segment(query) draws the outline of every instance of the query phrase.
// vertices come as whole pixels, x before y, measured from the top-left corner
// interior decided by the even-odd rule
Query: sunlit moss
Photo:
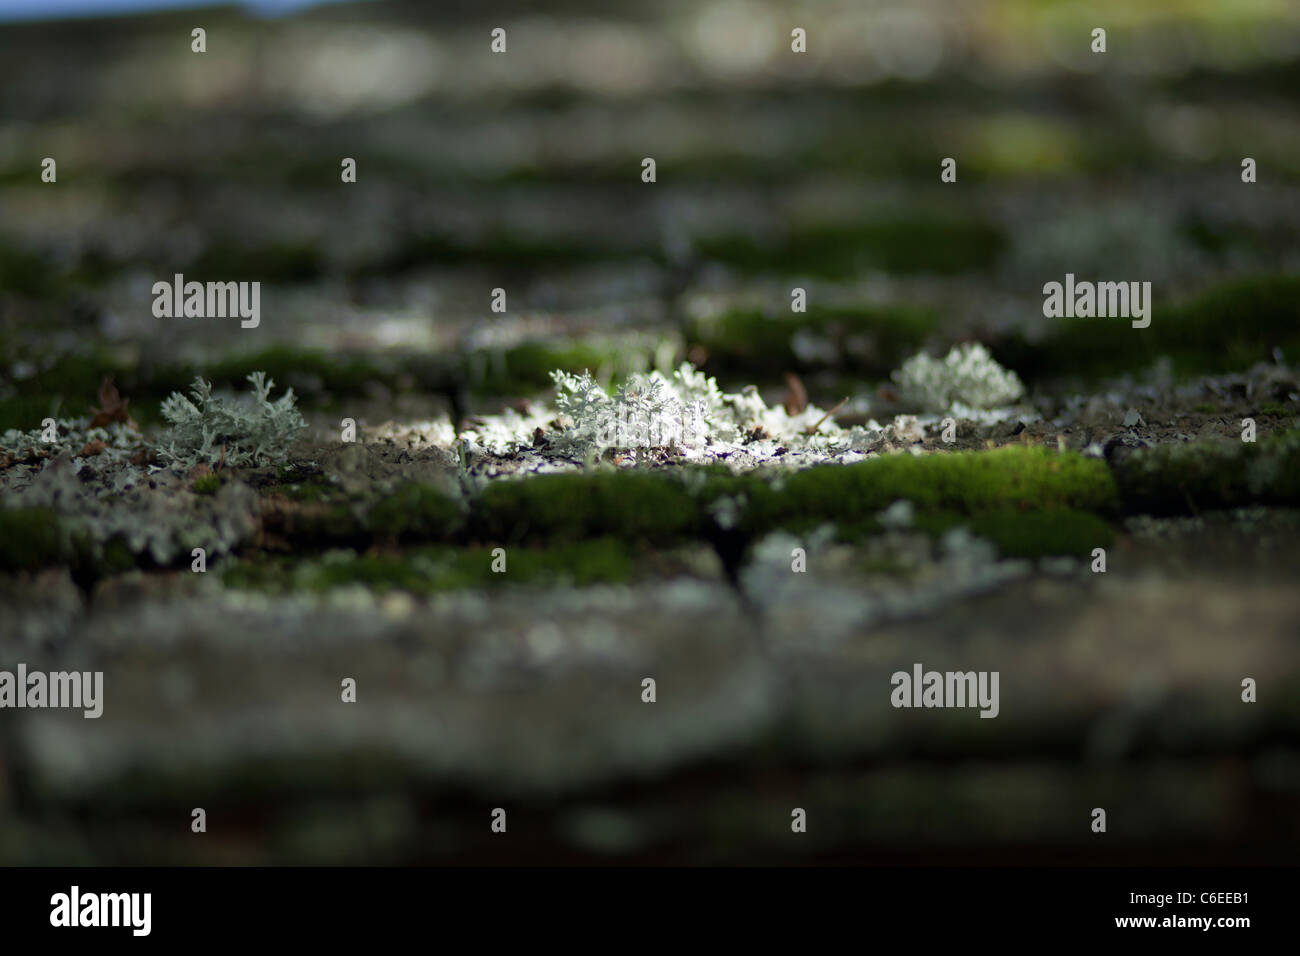
[[[609,533],[654,542],[709,535],[711,528],[733,528],[750,535],[777,528],[803,529],[828,522],[870,529],[878,513],[898,499],[909,499],[920,512],[971,515],[1064,508],[1109,515],[1117,509],[1115,486],[1105,462],[1030,447],[1010,446],[990,451],[923,455],[890,455],[853,465],[826,465],[791,474],[778,481],[756,475],[733,475],[721,469],[685,469],[680,474],[612,472],[539,476],[489,485],[475,505],[475,520],[484,535],[505,540],[574,539]]]
[[[987,451],[915,455],[889,455],[849,466],[823,465],[789,476],[780,492],[764,503],[773,511],[758,520],[770,526],[805,525],[827,520],[850,522],[869,520],[896,500],[907,499],[921,512],[952,512],[967,516],[1011,510],[1038,510],[1063,507],[1103,514],[1113,513],[1117,505],[1115,486],[1105,462],[1070,453],[1060,454],[1036,447],[1011,446]]]

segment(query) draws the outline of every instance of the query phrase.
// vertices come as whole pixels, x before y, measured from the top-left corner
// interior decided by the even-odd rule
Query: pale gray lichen
[[[102,455],[84,459],[66,451],[36,464],[9,469],[9,473],[22,472],[5,488],[7,506],[49,509],[58,514],[61,528],[89,541],[98,557],[107,543],[118,538],[133,555],[142,555],[163,566],[189,557],[193,548],[202,547],[209,558],[224,554],[253,537],[258,528],[258,497],[249,486],[237,482],[223,485],[214,497],[191,493],[188,478],[169,471],[147,478],[142,469],[127,462],[115,462]]]
[[[655,462],[669,456],[679,462],[722,464],[737,472],[772,465],[792,470],[826,462],[855,462],[878,450],[916,445],[924,436],[919,422],[914,416],[898,416],[884,427],[873,420],[844,429],[824,410],[812,404],[792,415],[781,405],[768,405],[756,387],[749,386],[736,393],[724,393],[713,379],[685,362],[668,377],[658,372],[633,374],[612,394],[589,374],[551,372],[557,392],[554,406],[534,405],[505,409],[501,414],[480,416],[457,437],[447,420],[409,423],[389,423],[374,430],[381,440],[417,447],[463,445],[465,467],[490,479],[505,474],[565,471],[588,467],[610,451],[637,451],[637,456],[615,456],[625,468],[647,460],[642,451],[655,451]]]
[[[901,388],[906,399],[930,411],[943,412],[958,404],[978,409],[988,409],[1006,405],[1019,399],[1024,393],[1023,385],[1015,373],[1000,366],[980,343],[968,343],[953,348],[943,360],[937,360],[922,352],[908,360],[892,376]]]
[[[552,449],[564,454],[597,455],[608,449],[670,449],[687,458],[727,458],[743,448],[750,454],[775,454],[778,446],[787,451],[870,446],[879,440],[878,427],[872,423],[872,435],[860,428],[847,432],[828,420],[827,413],[812,404],[793,416],[783,408],[768,406],[754,385],[735,393],[722,393],[715,380],[685,362],[668,379],[658,372],[634,374],[611,395],[588,374],[574,375],[558,371],[551,374],[556,384],[556,410],[560,413],[561,431],[546,436]]]
[[[632,449],[694,445],[700,442],[706,429],[703,403],[679,390],[659,373],[634,374],[611,395],[586,372],[579,376],[557,371],[552,374],[556,389],[555,409],[567,420],[568,425],[557,439],[558,443],[571,449],[593,447],[597,451],[612,447]]]
[[[55,455],[67,451],[76,457],[89,456],[101,456],[114,462],[126,462],[147,447],[145,440],[132,425],[116,422],[101,426],[90,427],[91,416],[84,416],[77,419],[57,419],[53,442],[45,440],[46,431],[42,427],[28,431],[8,430],[0,437],[0,458],[10,456],[19,461]]]
[[[191,388],[191,399],[176,391],[162,403],[161,412],[172,427],[159,438],[155,450],[163,462],[187,468],[200,464],[214,465],[221,461],[233,466],[275,463],[285,460],[289,446],[306,425],[296,406],[296,398],[291,388],[273,402],[269,397],[274,384],[263,372],[253,372],[246,378],[252,385],[252,400],[247,402],[229,401],[212,394],[212,385],[199,377]]]

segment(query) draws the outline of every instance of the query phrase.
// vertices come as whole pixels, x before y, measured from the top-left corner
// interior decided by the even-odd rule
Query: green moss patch
[[[323,275],[325,263],[321,252],[314,243],[281,241],[253,247],[237,241],[223,240],[210,245],[186,268],[187,277],[203,282],[215,278],[286,283],[311,281]]]
[[[1116,464],[1115,474],[1124,507],[1129,513],[1178,514],[1253,504],[1300,505],[1300,430],[1292,430],[1248,443],[1238,441],[1204,442],[1161,446],[1136,451]]]
[[[526,274],[534,270],[572,266],[653,255],[654,250],[637,246],[561,239],[553,236],[531,237],[514,233],[498,232],[471,239],[444,233],[429,233],[410,236],[392,253],[357,270],[359,276],[398,274],[416,268],[424,269],[433,266],[468,266]]]
[[[0,294],[10,293],[33,299],[59,298],[73,289],[70,273],[56,264],[52,258],[0,240]]]
[[[1273,275],[1228,281],[1185,303],[1163,305],[1159,288],[1154,290],[1150,327],[1136,330],[1126,318],[1044,319],[1052,325],[1046,338],[1034,344],[1017,335],[993,344],[991,349],[998,360],[1029,380],[1057,377],[1103,377],[1147,367],[1160,357],[1170,357],[1177,372],[1190,375],[1243,371],[1259,361],[1271,361],[1274,347],[1280,347],[1288,361],[1300,360],[1300,275]]]
[[[138,560],[121,537],[115,536],[97,548],[87,531],[62,518],[54,510],[43,508],[0,510],[0,571],[32,571],[62,565],[69,567],[76,579],[83,582],[136,567]]]
[[[820,224],[794,227],[783,236],[765,242],[748,234],[705,237],[696,241],[697,252],[705,258],[718,261],[747,272],[814,275],[830,278],[848,278],[867,270],[879,269],[893,273],[933,273],[950,274],[992,267],[1006,245],[1002,231],[989,222],[972,218],[916,214],[908,216],[871,218],[849,223]]]
[[[572,343],[525,342],[505,349],[484,350],[432,357],[420,354],[367,354],[340,356],[323,350],[281,345],[206,361],[133,366],[101,351],[62,356],[32,377],[13,384],[14,396],[0,400],[0,428],[33,429],[55,404],[64,418],[88,413],[104,376],[111,375],[139,422],[158,420],[157,401],[176,391],[186,393],[197,375],[219,387],[245,391],[249,370],[262,370],[281,388],[293,387],[302,401],[315,406],[366,394],[376,385],[394,392],[437,391],[460,387],[480,396],[521,396],[552,388],[551,370],[574,372],[606,370],[613,376],[647,368],[651,357],[645,349]]]
[[[70,538],[55,511],[43,508],[0,510],[0,568],[7,570],[32,570],[71,560],[74,551]]]
[[[12,383],[16,397],[35,398],[47,403],[55,399],[61,399],[60,414],[65,417],[73,417],[86,413],[96,397],[104,375],[119,373],[121,369],[116,361],[104,351],[93,350],[84,352],[61,355],[51,363],[40,362],[40,371],[31,377]]]
[[[321,350],[276,345],[251,353],[242,353],[212,361],[156,369],[137,383],[140,388],[156,393],[186,390],[197,374],[216,385],[230,387],[242,391],[247,388],[246,378],[250,370],[262,370],[281,387],[295,387],[300,393],[317,390],[334,395],[344,396],[362,394],[369,383],[394,384],[399,370],[367,356],[337,356]]]
[[[1114,529],[1104,520],[1096,515],[1070,508],[1053,507],[1038,511],[998,510],[970,516],[964,516],[949,512],[917,515],[916,526],[937,536],[953,527],[964,526],[977,536],[991,542],[1002,557],[1028,559],[1053,556],[1089,557],[1094,548],[1110,546],[1114,540]]]
[[[1300,406],[1293,405],[1289,406],[1278,403],[1267,403],[1259,407],[1257,414],[1262,417],[1286,417],[1300,414]]]
[[[694,323],[691,343],[705,348],[708,357],[706,364],[710,371],[738,371],[756,375],[829,367],[851,367],[859,374],[886,375],[922,346],[938,321],[932,311],[898,306],[824,307],[812,306],[807,312],[773,316],[758,310],[736,310]],[[792,343],[798,333],[808,334],[827,344],[838,357],[833,359],[812,358],[797,352]]]
[[[303,503],[330,503],[345,500],[346,496],[339,488],[324,475],[306,476],[299,480],[288,480],[280,483],[265,485],[259,488],[259,494],[264,496],[281,495],[292,501]]]
[[[486,540],[579,540],[603,534],[660,543],[710,535],[713,528],[734,529],[748,537],[778,528],[802,530],[829,522],[866,532],[875,530],[875,515],[898,499],[911,500],[919,512],[971,516],[1067,508],[1106,516],[1117,511],[1115,484],[1104,461],[1032,447],[1010,446],[990,451],[921,455],[887,455],[854,465],[825,465],[792,474],[775,481],[756,475],[733,475],[722,469],[688,469],[678,473],[606,472],[539,476],[489,485],[474,507],[474,533]]]
[[[460,375],[473,393],[492,396],[525,395],[552,388],[551,372],[556,369],[572,373],[607,369],[612,372],[626,367],[632,358],[616,349],[595,347],[579,342],[557,345],[539,342],[525,342],[503,350],[474,352],[463,357]]]
[[[194,479],[191,485],[191,489],[195,494],[210,495],[215,495],[219,489],[221,484],[221,480],[219,476],[215,474],[204,474]]]
[[[297,502],[270,495],[263,502],[261,512],[263,530],[269,535],[291,541],[297,546],[308,547],[344,544],[362,544],[373,537],[348,503]]]
[[[538,540],[579,540],[606,535],[653,543],[669,543],[697,534],[701,526],[701,512],[681,481],[664,474],[629,472],[599,472],[584,474],[539,475],[520,480],[494,482],[486,488],[476,502],[474,532],[480,539],[507,542]]]
[[[403,486],[371,507],[367,520],[370,530],[377,535],[396,540],[443,540],[451,536],[463,522],[459,503],[441,490],[425,485],[413,483]]]
[[[889,455],[849,466],[822,465],[790,476],[779,493],[761,501],[771,512],[750,518],[766,526],[805,527],[825,521],[852,523],[872,520],[877,513],[901,498],[911,501],[919,513],[952,512],[961,515],[1068,508],[1105,515],[1114,512],[1117,506],[1115,484],[1104,462],[1071,453],[1057,453],[1039,447],[1009,446],[988,451],[910,455]]]
[[[0,399],[0,433],[9,430],[28,431],[39,428],[44,418],[66,416],[61,396],[42,395],[40,396],[18,396]]]

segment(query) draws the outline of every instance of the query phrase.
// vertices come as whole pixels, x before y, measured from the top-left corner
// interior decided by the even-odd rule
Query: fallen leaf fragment
[[[138,429],[128,412],[129,400],[121,397],[113,382],[112,376],[108,375],[103,378],[98,394],[100,407],[92,409],[92,416],[90,427],[103,427],[114,422],[126,423],[133,429]]]

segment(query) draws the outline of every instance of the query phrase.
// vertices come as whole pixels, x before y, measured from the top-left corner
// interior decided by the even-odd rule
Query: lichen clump
[[[1018,400],[1024,393],[1023,385],[1016,374],[998,364],[980,343],[969,343],[953,348],[943,360],[937,360],[922,352],[904,363],[901,369],[893,373],[894,380],[900,385],[906,398],[919,404],[929,411],[944,412],[958,404],[977,409],[989,409],[1007,405]]]
[[[756,452],[767,443],[774,450],[779,442],[796,449],[838,441],[846,447],[854,440],[865,446],[872,437],[860,428],[848,433],[834,425],[822,409],[809,405],[793,415],[781,407],[769,407],[753,385],[737,393],[722,393],[715,380],[685,362],[667,378],[658,372],[634,374],[611,394],[588,374],[574,375],[558,371],[553,373],[556,390],[555,409],[560,415],[561,428],[545,436],[551,452],[581,457],[611,449],[670,449],[687,458],[702,459],[728,454],[743,445]]]
[[[247,378],[252,387],[252,400],[247,402],[229,401],[212,394],[212,385],[199,376],[192,385],[190,399],[176,391],[162,403],[161,413],[171,426],[156,444],[157,455],[163,462],[187,468],[200,464],[239,466],[284,462],[291,443],[306,426],[296,407],[296,398],[291,388],[275,401],[269,399],[275,383],[262,372],[253,372]]]

